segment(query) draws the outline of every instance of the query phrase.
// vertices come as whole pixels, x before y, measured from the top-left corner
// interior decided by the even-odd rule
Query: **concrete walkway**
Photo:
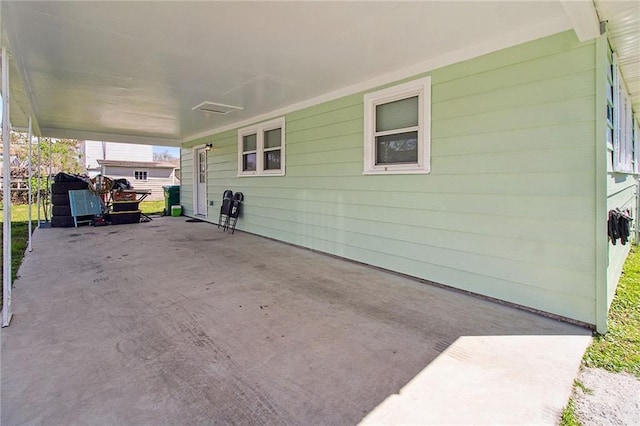
[[[26,256],[13,292],[14,316],[11,326],[2,330],[1,425],[178,425],[223,424],[268,425],[377,424],[555,424],[568,397],[591,332],[587,330],[470,296],[244,233],[227,234],[208,223],[187,223],[184,218],[159,218],[145,224],[36,230],[33,251]]]

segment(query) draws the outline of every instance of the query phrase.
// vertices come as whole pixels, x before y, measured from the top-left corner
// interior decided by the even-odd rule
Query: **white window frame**
[[[134,181],[143,182],[147,182],[148,180],[148,170],[135,170],[134,169],[133,174]],[[145,178],[146,179],[138,179],[136,175],[137,173],[144,174]]]
[[[423,78],[398,85],[364,95],[364,167],[363,174],[367,175],[384,174],[423,174],[430,173],[430,142],[431,78],[428,76]],[[418,135],[417,140],[418,156],[417,163],[405,164],[390,164],[376,165],[376,106],[413,97],[418,96],[418,124],[417,129]],[[395,129],[393,133],[403,131],[416,131],[415,127],[404,129]]]
[[[634,114],[632,122],[633,121],[632,135],[633,141],[632,141],[634,149],[634,168],[633,172],[636,174],[640,174],[640,158],[638,158],[640,155],[639,148],[640,150],[640,126]]]
[[[632,108],[630,96],[622,78],[617,62],[617,58],[614,53],[613,58],[614,71],[613,69],[613,86],[614,90],[613,109],[613,171],[620,173],[638,173],[638,147],[634,132],[636,124]]]
[[[282,117],[247,127],[238,130],[238,177],[255,176],[284,176],[286,171],[285,166],[285,136],[286,132],[285,125],[285,118]],[[280,165],[280,169],[276,170],[269,170],[265,169],[264,158],[264,153],[270,151],[279,149],[278,148],[268,149],[264,149],[264,136],[265,132],[279,128],[281,131],[281,144],[279,148],[281,152]],[[243,171],[243,137],[256,133],[256,171]]]
[[[608,48],[607,76],[606,97],[606,137],[607,149],[611,156],[612,160],[614,156],[614,148],[615,118],[615,99],[617,95],[617,90],[615,84],[616,80],[615,61],[614,55],[609,46]]]

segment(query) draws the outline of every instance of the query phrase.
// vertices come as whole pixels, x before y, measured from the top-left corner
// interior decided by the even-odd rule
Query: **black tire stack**
[[[51,191],[52,210],[51,223],[51,227],[74,227],[74,220],[71,211],[68,190],[80,190],[88,188],[88,183],[81,181],[73,181],[71,182],[56,182],[52,184]]]

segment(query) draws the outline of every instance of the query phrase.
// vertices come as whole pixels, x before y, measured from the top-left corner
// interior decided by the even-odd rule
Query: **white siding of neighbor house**
[[[173,169],[167,168],[152,168],[138,167],[134,168],[122,167],[105,166],[105,171],[104,175],[114,179],[118,179],[123,178],[128,180],[134,189],[143,190],[151,190],[151,194],[146,199],[146,201],[163,200],[164,196],[163,186],[170,185],[179,184],[178,180],[173,177]],[[135,180],[133,172],[137,170],[148,172],[148,179],[144,181]]]
[[[149,145],[131,144],[109,142],[91,141],[85,141],[85,166],[89,169],[98,169],[99,167],[97,160],[112,160],[149,162],[153,161],[153,146]]]

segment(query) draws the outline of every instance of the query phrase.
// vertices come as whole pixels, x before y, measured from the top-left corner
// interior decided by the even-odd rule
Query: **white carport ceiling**
[[[30,110],[43,133],[49,136],[175,145],[188,138],[250,120],[264,118],[271,112],[365,82],[384,81],[383,75],[406,76],[429,69],[429,65],[463,60],[473,52],[487,52],[567,29],[575,25],[562,1],[472,2],[39,2],[3,1],[1,6],[3,43],[8,43],[17,71],[12,74],[12,102],[22,111],[12,111],[13,126],[23,126]],[[224,115],[191,110],[205,101],[244,108]]]

